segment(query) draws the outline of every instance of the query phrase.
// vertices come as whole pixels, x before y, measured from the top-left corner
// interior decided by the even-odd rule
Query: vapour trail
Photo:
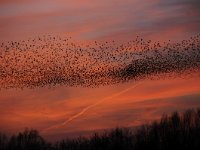
[[[121,91],[110,96],[104,98],[93,104],[88,106],[80,111],[80,112],[69,118],[65,121],[62,123],[61,124],[52,126],[47,128],[40,132],[46,132],[46,131],[58,128],[64,126],[69,123],[73,121],[73,120],[78,118],[79,117],[80,117],[89,110],[98,105],[102,103],[107,100],[109,100],[116,97],[121,95],[127,92],[132,89],[136,88],[137,86],[141,84],[141,82],[140,82],[136,84],[135,85]]]

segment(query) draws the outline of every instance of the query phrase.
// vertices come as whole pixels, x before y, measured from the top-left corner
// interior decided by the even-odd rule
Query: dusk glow
[[[38,130],[42,136],[51,141],[68,137],[86,136],[94,132],[117,127],[135,127],[159,119],[164,114],[169,114],[175,111],[182,112],[187,109],[200,107],[200,8],[200,0],[55,0],[0,0],[0,131],[10,135],[23,130],[27,127]]]

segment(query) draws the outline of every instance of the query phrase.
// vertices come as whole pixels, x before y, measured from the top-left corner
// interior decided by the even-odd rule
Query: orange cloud
[[[14,132],[22,130],[26,127],[32,127],[41,131],[44,129],[57,125],[64,124],[56,128],[49,129],[44,135],[48,137],[51,135],[55,135],[63,133],[74,132],[81,132],[91,130],[97,130],[106,128],[110,128],[118,126],[134,126],[154,119],[158,119],[162,114],[176,110],[182,110],[189,107],[199,107],[199,94],[200,90],[199,81],[199,77],[189,79],[171,79],[161,80],[145,81],[141,83],[136,87],[128,90],[126,89],[138,83],[130,83],[113,86],[104,87],[92,89],[88,88],[67,88],[61,87],[53,90],[45,89],[17,91],[13,90],[1,91],[0,102],[0,123],[1,121],[0,129],[9,132]],[[65,124],[62,123],[85,110],[85,108],[90,108],[78,117],[74,117],[69,123]],[[100,101],[105,99],[105,101]]]
[[[39,34],[69,34],[73,35],[75,39],[87,40],[102,39],[108,39],[108,37],[114,39],[119,39],[121,40],[134,38],[138,35],[152,38],[165,40],[171,38],[176,40],[181,37],[187,37],[194,34],[195,32],[199,32],[198,28],[199,24],[198,18],[199,12],[196,6],[199,6],[198,0],[193,0],[189,3],[187,0],[181,3],[180,0],[174,2],[156,1],[141,2],[137,0],[132,1],[128,0],[123,1],[119,0],[104,1],[91,1],[93,0],[82,1],[78,0],[74,1],[67,1],[59,0],[55,2],[46,0],[44,1],[29,1],[20,0],[16,1],[0,1],[0,20],[1,32],[4,36],[0,36],[0,40],[9,40],[26,38]]]

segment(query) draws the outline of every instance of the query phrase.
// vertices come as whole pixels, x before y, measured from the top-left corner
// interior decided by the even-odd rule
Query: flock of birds
[[[189,69],[199,71],[200,67],[200,35],[197,35],[177,43],[167,42],[154,42],[137,37],[136,39],[125,43],[119,43],[114,41],[104,42],[99,42],[95,41],[91,43],[87,44],[74,41],[69,37],[65,37],[46,35],[28,39],[29,40],[13,41],[0,43],[0,89],[15,88],[22,88],[53,87],[58,85],[71,86],[97,87],[103,85],[110,85],[118,83],[125,82],[132,80],[138,80],[152,76],[158,76],[164,73],[170,73],[183,72]]]

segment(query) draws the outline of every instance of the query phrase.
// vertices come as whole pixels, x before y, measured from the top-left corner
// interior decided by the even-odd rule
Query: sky
[[[52,89],[45,88],[29,89],[0,89],[0,131],[11,133],[15,133],[22,130],[26,127],[34,128],[40,131],[42,135],[50,139],[58,138],[64,136],[84,135],[89,132],[121,126],[126,127],[136,126],[159,118],[164,113],[170,113],[177,110],[182,111],[188,108],[193,108],[200,107],[200,73],[196,72],[188,78],[187,73],[181,77],[152,79],[147,79],[125,83],[119,83],[115,85],[102,86],[94,88],[59,86]],[[200,33],[200,1],[198,0],[106,0],[42,0],[0,0],[0,42],[24,40],[34,37],[45,35],[50,35],[71,36],[76,42],[87,43],[91,41],[105,41],[109,40],[126,41],[134,39],[138,36],[155,41],[180,41]]]
[[[86,40],[108,38],[133,38],[137,35],[145,36],[146,38],[167,39],[177,39],[184,36],[189,36],[194,34],[199,31],[199,10],[200,2],[197,0],[167,0],[169,1],[161,0],[124,0],[126,1],[118,0],[104,0],[100,1],[96,0],[56,0],[58,1],[50,0],[31,0],[27,1],[23,0],[1,0],[0,5],[0,24],[1,40],[21,39],[45,34],[61,34],[72,35],[74,39]]]

